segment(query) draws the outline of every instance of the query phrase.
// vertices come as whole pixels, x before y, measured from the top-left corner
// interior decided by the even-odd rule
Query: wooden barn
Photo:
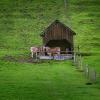
[[[69,52],[72,51],[73,51],[74,44],[73,41],[73,36],[77,34],[68,27],[62,23],[58,20],[55,20],[48,28],[44,30],[44,31],[40,36],[42,37],[43,41],[43,45],[51,48],[56,47],[60,47],[61,48],[61,52],[68,50]]]

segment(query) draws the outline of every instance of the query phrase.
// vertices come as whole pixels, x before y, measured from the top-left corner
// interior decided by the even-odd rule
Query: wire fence
[[[82,57],[82,55],[78,53],[74,53],[73,62],[77,70],[84,73],[84,76],[88,79],[89,83],[92,83],[90,84],[95,83],[96,83],[97,79],[97,74],[95,70],[96,69],[94,69],[90,67],[88,66],[90,65],[84,64]]]

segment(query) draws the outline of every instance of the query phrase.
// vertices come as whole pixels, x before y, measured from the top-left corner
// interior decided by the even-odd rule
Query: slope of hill
[[[41,43],[39,34],[44,30],[44,28],[48,26],[53,20],[58,19],[65,23],[67,25],[72,27],[72,29],[74,29],[77,34],[76,42],[81,46],[84,51],[85,48],[86,52],[89,48],[89,51],[98,51],[100,45],[99,42],[99,18],[100,13],[99,12],[99,0],[82,0],[84,1],[80,0],[76,1],[77,0],[72,0],[68,1],[68,10],[67,8],[65,13],[64,9],[64,5],[63,1],[57,1],[49,0],[51,1],[41,0],[43,1],[39,0],[32,0],[26,1],[22,0],[18,1],[2,0],[0,2],[0,26],[1,30],[0,35],[0,48],[13,48],[11,49],[25,48],[29,47],[34,44],[36,45]],[[66,16],[67,14],[67,18]],[[70,21],[69,19],[70,17]]]
[[[100,73],[100,50],[100,33],[99,35],[100,30],[99,28],[100,18],[99,20],[100,14],[99,10],[100,8],[100,0],[67,0],[67,7],[65,11],[64,5],[64,1],[62,0],[21,0],[0,0],[0,100],[20,100],[18,99],[24,100],[28,98],[36,100],[45,100],[43,99],[50,100],[66,100],[67,97],[70,100],[90,100],[88,99],[95,100],[100,100],[99,94],[100,88],[100,79],[98,79],[98,83],[94,85],[90,86],[86,86],[85,84],[86,80],[80,75],[83,75],[79,73],[72,67],[70,62],[53,62],[41,64],[31,64],[23,62],[23,65],[22,63],[14,62],[10,62],[6,61],[7,57],[8,57],[12,56],[16,58],[20,56],[21,55],[27,58],[28,57],[30,53],[29,48],[33,45],[42,45],[42,41],[39,35],[48,25],[56,19],[58,19],[65,24],[73,29],[77,34],[75,37],[75,47],[79,44],[81,52],[85,52],[84,61],[85,65],[87,63],[91,67],[95,68],[98,73]],[[88,55],[90,56],[85,56]]]
[[[100,71],[100,67],[99,69],[100,63],[99,64],[100,58],[100,31],[99,26],[100,20],[99,16],[100,18],[100,10],[99,12],[100,7],[100,5],[99,7],[100,1],[98,0],[77,0],[79,1],[75,0],[71,0],[69,3],[70,7],[69,8],[69,15],[71,19],[71,22],[72,26],[76,32],[77,34],[75,39],[75,43],[77,43],[74,45],[78,45],[80,46],[80,50],[84,52],[87,52],[87,54],[91,55],[84,58],[85,63],[89,64],[90,66],[95,68],[99,73]]]
[[[77,34],[75,38],[75,46],[80,45],[81,52],[82,51],[87,52],[87,53],[92,55],[86,59],[87,63],[91,64],[91,62],[93,62],[91,66],[96,67],[96,69],[100,71],[100,70],[98,67],[100,65],[98,62],[100,59],[99,54],[100,56],[100,36],[99,32],[100,32],[99,26],[100,20],[99,21],[100,11],[99,13],[100,5],[99,7],[100,1],[98,0],[72,0],[67,0],[67,8],[65,11],[64,5],[64,1],[58,0],[57,1],[51,0],[15,0],[17,1],[9,0],[0,0],[0,52],[1,50],[0,54],[1,56],[8,55],[13,55],[28,54],[29,52],[29,48],[33,45],[41,45],[42,43],[42,41],[39,35],[48,25],[56,19],[58,19],[65,24],[73,29]],[[95,59],[95,63],[94,61]]]

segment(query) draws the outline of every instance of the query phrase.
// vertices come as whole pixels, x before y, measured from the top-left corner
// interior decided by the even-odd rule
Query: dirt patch
[[[16,61],[18,60],[14,58],[16,57],[5,55],[7,56],[2,57],[0,60],[9,61]]]
[[[37,60],[35,58],[30,57],[30,55],[17,55],[17,56],[12,56],[12,55],[5,55],[5,56],[3,56],[2,58],[0,58],[0,60],[2,60],[2,61],[9,61],[9,62],[19,62],[19,63],[35,63],[35,64],[47,63],[50,64],[52,60],[40,60],[40,59],[37,59]],[[58,63],[58,61],[55,60],[55,62],[57,62]],[[60,61],[59,62],[60,62]]]
[[[43,63],[45,61],[36,60],[30,57],[31,56],[24,57],[26,56],[17,56],[17,57],[9,55],[7,55],[1,58],[0,59],[1,60],[5,61],[14,62],[27,63]]]

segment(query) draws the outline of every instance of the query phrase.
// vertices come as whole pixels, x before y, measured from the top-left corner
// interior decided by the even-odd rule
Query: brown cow
[[[42,48],[43,48],[44,55],[49,55],[50,56],[56,54],[60,54],[60,47],[56,47],[52,48],[43,46]]]
[[[51,48],[50,51],[52,55],[56,54],[59,55],[60,53],[60,47],[53,47],[55,48]]]

